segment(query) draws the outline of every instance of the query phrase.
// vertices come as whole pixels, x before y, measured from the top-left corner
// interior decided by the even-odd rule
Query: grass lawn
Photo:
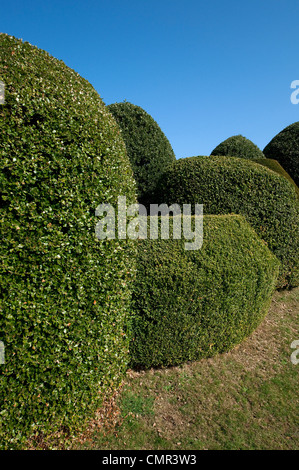
[[[211,450],[258,449],[293,450],[298,449],[299,414],[298,409],[298,379],[299,365],[292,364],[291,355],[294,351],[290,346],[294,340],[299,340],[299,287],[290,291],[275,292],[269,314],[260,326],[247,340],[230,352],[213,358],[191,363],[178,367],[150,370],[140,372],[129,370],[123,388],[98,413],[88,430],[74,440],[68,449],[117,450]]]

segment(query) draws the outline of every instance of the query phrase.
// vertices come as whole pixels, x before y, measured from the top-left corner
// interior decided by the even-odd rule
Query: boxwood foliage
[[[262,151],[250,140],[241,135],[237,135],[230,137],[219,144],[211,153],[211,155],[222,156],[231,156],[243,158],[248,159],[260,159],[265,157]]]
[[[161,173],[165,171],[168,165],[172,163],[176,160],[173,150],[170,143],[158,124],[145,110],[138,106],[128,102],[110,104],[108,108],[115,118],[121,129],[122,135],[125,142],[129,158],[132,166],[138,189],[138,199],[140,203],[148,204],[151,199],[151,195],[156,185],[157,180]]]
[[[266,146],[263,151],[264,155],[268,158],[277,160],[288,173],[295,182],[298,187],[299,183],[299,121],[290,125],[285,128],[274,137]]]
[[[266,167],[283,176],[288,180],[291,182],[295,189],[296,191],[298,199],[299,197],[299,189],[292,178],[290,176],[284,169],[277,160],[272,159],[268,158],[261,158],[263,159],[258,159],[254,161]]]
[[[126,240],[98,240],[95,235],[96,218],[95,209],[101,202],[116,204],[118,194],[126,195],[128,202],[136,201],[135,183],[126,150],[115,121],[92,86],[62,62],[26,42],[1,33],[0,38],[0,78],[5,84],[5,104],[0,107],[0,139],[1,169],[0,176],[1,284],[0,339],[5,345],[5,364],[0,366],[0,448],[17,448],[24,444],[24,439],[31,435],[45,435],[61,427],[71,430],[83,425],[84,421],[100,404],[105,394],[119,386],[128,363],[128,339],[124,333],[130,309],[131,284],[135,269],[134,264],[135,248]]]
[[[175,239],[171,236],[169,240],[163,239],[153,240],[149,238],[138,242],[137,276],[133,294],[134,314],[132,318],[132,339],[130,347],[131,364],[132,368],[144,368],[179,365],[187,361],[197,360],[227,351],[239,343],[255,329],[267,313],[278,275],[279,263],[277,259],[242,216],[237,215],[211,216],[203,216],[203,244],[201,249],[185,251],[185,238]]]
[[[235,157],[215,157],[200,156],[180,159],[168,169],[167,173],[161,176],[156,194],[156,202],[170,204],[189,204],[200,203],[204,204],[204,214],[223,214],[234,213],[244,215],[260,237],[267,242],[269,247],[282,263],[277,287],[293,287],[299,285],[299,239],[298,228],[299,216],[298,201],[294,186],[282,176],[255,162]]]

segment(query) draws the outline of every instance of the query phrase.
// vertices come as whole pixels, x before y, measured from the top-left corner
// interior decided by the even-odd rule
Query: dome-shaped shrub
[[[16,448],[29,435],[54,431],[60,426],[72,428],[83,425],[85,417],[98,407],[108,389],[117,387],[122,379],[128,360],[128,341],[123,331],[126,326],[130,297],[130,281],[134,267],[134,248],[125,240],[99,241],[95,235],[96,218],[95,211],[100,203],[117,204],[117,195],[126,195],[128,201],[135,202],[135,183],[125,147],[115,121],[92,86],[62,62],[26,42],[0,34],[0,79],[5,83],[5,104],[0,105],[0,147],[1,161],[0,182],[1,224],[1,284],[0,339],[5,345],[5,365],[0,365],[0,408],[1,412],[0,447]]]
[[[229,138],[224,141],[217,146],[211,153],[212,156],[230,156],[248,159],[256,159],[265,158],[263,153],[253,142],[241,135],[237,135]]]
[[[140,107],[127,102],[110,104],[108,108],[115,118],[121,129],[136,181],[138,189],[138,199],[140,203],[147,204],[151,198],[151,194],[161,173],[165,171],[168,165],[175,161],[175,156],[172,148],[168,140],[155,120],[144,110]]]
[[[203,243],[201,249],[189,251],[185,250],[185,238],[179,239],[138,240],[137,278],[134,286],[133,299],[132,339],[130,347],[131,367],[150,367],[178,365],[190,360],[197,360],[227,351],[240,342],[256,328],[267,313],[276,282],[279,268],[279,262],[242,216],[235,215],[224,216],[203,216]]]
[[[180,205],[185,204],[202,203],[204,214],[225,214],[234,213],[244,215],[254,228],[259,236],[266,241],[269,247],[282,263],[278,287],[297,286],[299,282],[299,241],[298,224],[299,220],[298,201],[294,186],[282,176],[255,162],[234,157],[214,157],[201,156],[177,160],[160,179],[157,187],[156,202],[170,204],[176,203]]]
[[[266,146],[263,151],[264,155],[268,158],[274,159],[278,161],[282,166],[289,174],[298,187],[299,185],[299,121],[290,125],[285,128],[274,137]]]

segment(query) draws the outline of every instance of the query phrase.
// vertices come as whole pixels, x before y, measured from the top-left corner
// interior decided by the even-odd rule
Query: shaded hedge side
[[[130,346],[131,366],[138,368],[179,365],[187,361],[197,360],[227,351],[239,343],[255,329],[267,313],[278,276],[279,262],[242,216],[229,215],[225,216],[203,216],[203,245],[200,250],[186,251],[184,247],[185,239],[153,240],[138,240],[138,251],[137,276],[133,296],[134,314],[132,322],[133,338]]]
[[[105,394],[119,386],[128,364],[128,339],[125,333],[130,312],[131,283],[135,272],[135,247],[125,240],[98,241],[95,236],[95,209],[102,201],[116,204],[118,194],[126,195],[128,202],[136,202],[135,187],[132,171],[118,127],[99,96],[91,85],[62,62],[26,42],[0,34],[0,78],[5,84],[5,104],[0,107],[0,202],[1,206],[0,339],[5,345],[5,365],[0,365],[0,448],[18,448],[29,435],[51,433],[62,426],[71,430],[82,426],[87,417],[100,405]]]
[[[295,182],[298,187],[299,185],[299,121],[290,125],[285,128],[274,137],[264,148],[263,152],[267,158],[274,159],[278,161]]]
[[[282,263],[277,287],[294,287],[299,285],[299,237],[298,230],[299,216],[298,201],[294,186],[282,176],[257,163],[240,158],[232,157],[215,157],[200,156],[180,159],[168,169],[167,173],[161,176],[156,193],[156,199],[157,203],[176,204],[203,203],[205,214],[225,214],[234,213],[243,215]]]
[[[291,182],[295,189],[297,194],[298,199],[299,197],[299,189],[292,178],[290,176],[284,169],[277,160],[266,158],[262,158],[264,159],[258,159],[254,161],[266,167],[283,176],[289,181]]]
[[[112,113],[120,127],[123,138],[124,139],[138,188],[138,201],[146,205],[151,202],[151,195],[162,172],[166,171],[167,166],[176,160],[173,150],[169,141],[157,123],[145,110],[140,107],[128,102],[121,102],[108,105],[108,109]]]

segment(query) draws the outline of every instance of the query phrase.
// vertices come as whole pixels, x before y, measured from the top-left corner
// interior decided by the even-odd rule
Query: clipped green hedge
[[[285,128],[274,137],[265,147],[263,151],[264,155],[268,158],[277,160],[291,177],[293,179],[297,186],[299,186],[299,121],[290,125]]]
[[[237,135],[230,137],[221,143],[211,152],[211,156],[230,156],[248,159],[260,159],[265,158],[263,153],[253,142],[241,135]]]
[[[166,170],[167,166],[176,160],[173,150],[169,141],[157,123],[145,110],[140,107],[128,102],[110,104],[108,108],[115,118],[120,127],[123,138],[124,139],[138,188],[138,198],[139,202],[147,205],[151,199],[151,195],[162,172]]]
[[[24,440],[33,435],[45,436],[62,427],[70,430],[82,427],[86,419],[101,404],[104,395],[117,388],[122,380],[128,361],[128,339],[124,333],[130,311],[131,281],[134,274],[135,247],[127,240],[99,241],[95,235],[95,227],[98,219],[95,215],[95,207],[104,202],[116,204],[118,194],[127,196],[128,203],[136,201],[135,184],[124,144],[115,121],[92,86],[62,62],[26,42],[0,34],[0,78],[5,84],[5,104],[0,106],[0,202],[1,206],[0,339],[5,345],[5,364],[0,366],[0,448],[17,448],[24,445]]]
[[[260,323],[267,313],[278,275],[279,263],[277,259],[242,216],[232,215],[203,217],[203,240],[202,249],[185,251],[185,239],[154,240],[148,239],[138,241],[137,276],[133,294],[132,340],[130,345],[131,367],[144,368],[179,365],[187,361],[197,360],[228,351],[249,335]]]
[[[258,159],[254,161],[266,167],[285,177],[287,180],[291,182],[295,189],[296,191],[298,199],[299,197],[299,189],[292,178],[290,176],[284,169],[277,160],[272,159],[268,158],[261,158],[263,159]]]
[[[205,214],[223,214],[234,213],[244,215],[260,237],[267,242],[268,246],[282,263],[277,287],[294,287],[299,285],[299,241],[298,226],[299,218],[298,201],[294,186],[283,177],[255,162],[235,157],[215,157],[200,156],[181,159],[171,166],[159,181],[156,197],[156,202],[169,204],[178,203],[179,205],[193,203],[203,203]]]

